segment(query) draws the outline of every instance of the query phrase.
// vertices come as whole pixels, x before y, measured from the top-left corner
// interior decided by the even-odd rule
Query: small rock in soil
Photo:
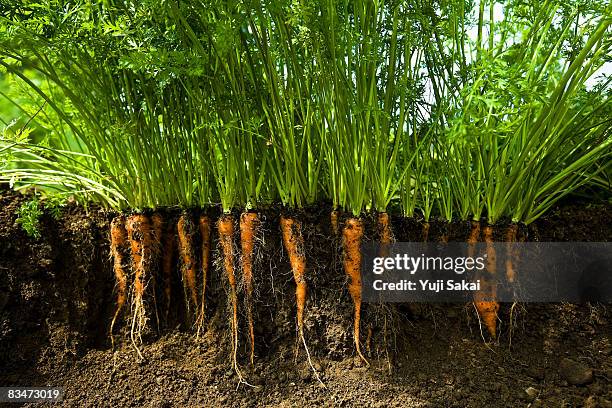
[[[561,359],[561,362],[559,368],[559,373],[562,378],[566,380],[569,384],[576,385],[585,385],[591,383],[593,380],[593,372],[591,368],[579,362],[577,362],[568,358]]]
[[[528,387],[525,391],[526,399],[530,401],[536,400],[535,399],[539,393],[539,391],[533,387]]]

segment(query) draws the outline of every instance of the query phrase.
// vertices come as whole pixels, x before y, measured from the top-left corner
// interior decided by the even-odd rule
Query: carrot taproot
[[[320,384],[323,384],[312,362],[310,353],[307,346],[304,333],[304,314],[307,296],[306,267],[306,262],[304,240],[302,230],[302,222],[295,218],[281,215],[280,223],[284,246],[288,253],[290,263],[296,285],[296,298],[298,338],[301,340],[305,350],[308,362],[316,378]],[[298,350],[296,347],[296,359]]]
[[[142,341],[140,336],[147,326],[147,319],[144,301],[144,295],[148,278],[147,274],[151,256],[152,246],[150,221],[148,217],[142,214],[135,214],[128,217],[127,228],[127,234],[131,250],[132,269],[134,274],[133,293],[133,312],[131,330],[130,334],[132,343],[138,354],[142,358],[139,345]]]
[[[155,264],[156,272],[159,271],[160,266],[160,260],[162,252],[162,239],[164,223],[164,218],[160,213],[156,212],[151,216],[152,234],[152,253],[154,257],[153,263]],[[152,273],[150,278],[151,290],[154,312],[155,310],[156,326],[159,332],[160,322],[157,301],[157,280],[156,273]]]
[[[289,217],[281,216],[281,226],[284,246],[288,253],[290,263],[296,285],[297,322],[298,333],[300,337],[303,337],[304,319],[304,314],[307,292],[307,284],[305,278],[306,261],[304,251],[304,242],[302,232],[302,226],[299,220]]]
[[[248,326],[250,342],[250,361],[252,366],[254,363],[255,340],[254,333],[254,325],[252,311],[253,281],[253,255],[258,217],[255,212],[246,212],[241,215],[240,220],[241,245],[242,253],[242,264],[243,282],[245,286],[246,296],[246,305]]]
[[[354,340],[357,354],[369,367],[369,363],[362,353],[360,343],[360,329],[362,294],[361,265],[361,250],[360,246],[364,231],[362,220],[357,218],[350,218],[346,223],[343,232],[344,262],[344,266],[345,272],[349,279],[348,289],[354,304]]]
[[[518,228],[518,224],[511,223],[508,227],[506,234],[506,260],[505,264],[506,268],[506,277],[509,283],[513,283],[515,281],[516,273],[514,266],[514,242],[516,242]]]
[[[110,327],[110,335],[113,349],[114,347],[113,329],[117,319],[127,300],[127,275],[125,269],[123,250],[127,240],[127,232],[125,226],[125,218],[121,215],[116,217],[112,220],[110,228],[111,236],[111,244],[110,249],[113,260],[113,268],[116,281],[117,295],[116,309]]]
[[[427,242],[429,238],[430,225],[431,224],[427,221],[423,223],[422,228],[422,242]]]
[[[198,298],[196,278],[196,271],[197,265],[195,257],[194,237],[195,231],[195,227],[192,219],[190,215],[183,213],[179,219],[177,225],[179,244],[179,253],[181,258],[182,270],[182,278],[185,294],[187,313],[191,323],[196,321],[198,310]]]
[[[237,292],[237,286],[234,265],[234,251],[233,247],[234,227],[234,220],[231,215],[227,214],[221,217],[217,223],[217,227],[220,239],[220,244],[222,248],[224,262],[223,262],[225,274],[226,274],[230,288],[230,300],[232,308],[231,326],[232,336],[232,361],[233,367],[241,382],[242,376],[237,360],[238,340],[238,315]]]
[[[378,213],[379,238],[379,240],[381,247],[381,256],[386,257],[389,251],[389,247],[393,239],[393,235],[391,230],[389,213],[385,212]]]
[[[488,275],[488,279],[481,283],[485,286],[487,294],[483,293],[477,292],[475,306],[487,329],[492,338],[496,338],[497,318],[498,317],[499,303],[493,300],[481,300],[483,295],[489,298],[494,298],[496,293],[496,288],[495,283],[490,280],[495,280],[496,270],[496,251],[493,242],[493,227],[487,224],[483,230],[484,240],[486,244],[487,262],[486,268]]]
[[[332,230],[334,236],[338,236],[339,230],[339,217],[340,213],[337,209],[333,209],[330,215],[330,219]]]
[[[176,242],[174,227],[173,223],[168,223],[163,234],[162,266],[163,286],[165,305],[165,309],[164,313],[166,322],[168,322],[168,317],[172,299],[172,282],[173,264],[176,245],[175,240]]]
[[[210,218],[206,215],[201,215],[199,219],[199,227],[202,244],[201,249],[202,286],[199,317],[196,326],[198,334],[202,329],[205,316],[206,290],[209,264],[210,260],[211,232]]]
[[[468,255],[472,256],[474,255],[475,247],[475,245],[478,241],[481,233],[481,229],[480,222],[478,221],[472,221],[471,224],[471,228],[469,236],[467,240],[467,242],[469,245],[468,249],[471,250],[470,254]]]

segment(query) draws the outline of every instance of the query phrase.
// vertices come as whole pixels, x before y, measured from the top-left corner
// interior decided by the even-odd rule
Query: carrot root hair
[[[357,354],[364,362],[369,367],[369,363],[362,353],[360,343],[360,320],[362,297],[361,262],[361,257],[360,246],[364,231],[362,219],[352,218],[346,222],[343,232],[344,262],[345,272],[349,279],[348,289],[354,304],[354,340]]]

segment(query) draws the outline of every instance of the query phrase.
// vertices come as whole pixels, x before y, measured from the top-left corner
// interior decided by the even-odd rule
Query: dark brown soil
[[[108,226],[113,214],[69,205],[59,219],[43,216],[40,240],[28,238],[16,222],[16,211],[26,198],[0,191],[0,386],[64,386],[66,406],[363,406],[442,407],[569,406],[612,407],[612,305],[537,304],[503,305],[501,335],[496,343],[484,342],[472,305],[417,304],[382,307],[369,306],[364,310],[362,342],[369,347],[369,369],[355,359],[352,341],[352,306],[340,265],[339,241],[330,238],[327,208],[313,209],[303,216],[307,246],[309,298],[306,310],[306,333],[308,346],[324,386],[315,380],[302,347],[296,361],[294,282],[279,236],[277,211],[264,212],[255,279],[256,364],[249,368],[246,336],[240,338],[239,360],[248,385],[239,383],[230,363],[226,281],[217,264],[210,276],[207,304],[207,332],[197,339],[185,324],[180,277],[177,267],[173,291],[175,300],[168,319],[151,317],[151,328],[141,349],[145,359],[140,361],[129,340],[126,321],[116,335],[118,346],[112,351],[108,331],[114,308],[114,281],[108,247]],[[520,232],[532,241],[609,241],[612,237],[612,206],[567,205]],[[430,238],[434,242],[444,232],[453,240],[466,240],[468,223],[431,223]],[[397,240],[419,240],[423,226],[416,220],[394,219],[393,226]],[[367,222],[368,239],[376,239],[374,222]],[[503,237],[504,226],[498,228],[499,238]],[[240,329],[246,333],[243,314]],[[215,236],[215,260],[219,257]]]

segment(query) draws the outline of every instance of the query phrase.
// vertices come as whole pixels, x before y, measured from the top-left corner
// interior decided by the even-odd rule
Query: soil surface
[[[29,198],[0,191],[0,386],[65,386],[64,406],[148,406],[152,407],[229,406],[515,407],[612,407],[612,306],[599,304],[541,304],[501,305],[500,337],[494,342],[483,336],[472,304],[414,304],[378,306],[366,305],[363,313],[362,341],[371,365],[367,367],[355,357],[352,335],[352,304],[340,262],[340,245],[328,227],[329,208],[314,208],[299,216],[303,220],[309,287],[305,321],[306,342],[321,383],[315,379],[302,345],[296,343],[294,281],[278,229],[278,210],[263,210],[256,248],[254,313],[255,321],[256,353],[254,366],[250,367],[243,298],[244,289],[240,287],[240,332],[238,359],[246,384],[240,383],[231,363],[229,313],[226,279],[221,272],[217,236],[213,237],[215,261],[207,282],[206,331],[196,337],[187,321],[177,258],[172,291],[174,301],[169,309],[149,307],[149,330],[143,333],[140,359],[129,338],[130,316],[122,316],[112,349],[108,331],[115,307],[114,279],[108,241],[112,213],[69,204],[56,218],[46,213],[41,220],[39,239],[29,238],[17,222],[15,212]],[[612,237],[612,205],[565,204],[518,234],[528,240],[549,241],[609,241]],[[435,242],[443,233],[451,240],[465,241],[470,224],[432,222],[428,238]],[[421,240],[423,228],[419,220],[393,218],[393,230],[398,241]],[[367,239],[377,239],[375,224],[373,218],[366,222]],[[171,225],[180,214],[170,210],[164,216]],[[504,225],[497,227],[497,238],[503,241]],[[160,298],[147,297],[148,306]]]

